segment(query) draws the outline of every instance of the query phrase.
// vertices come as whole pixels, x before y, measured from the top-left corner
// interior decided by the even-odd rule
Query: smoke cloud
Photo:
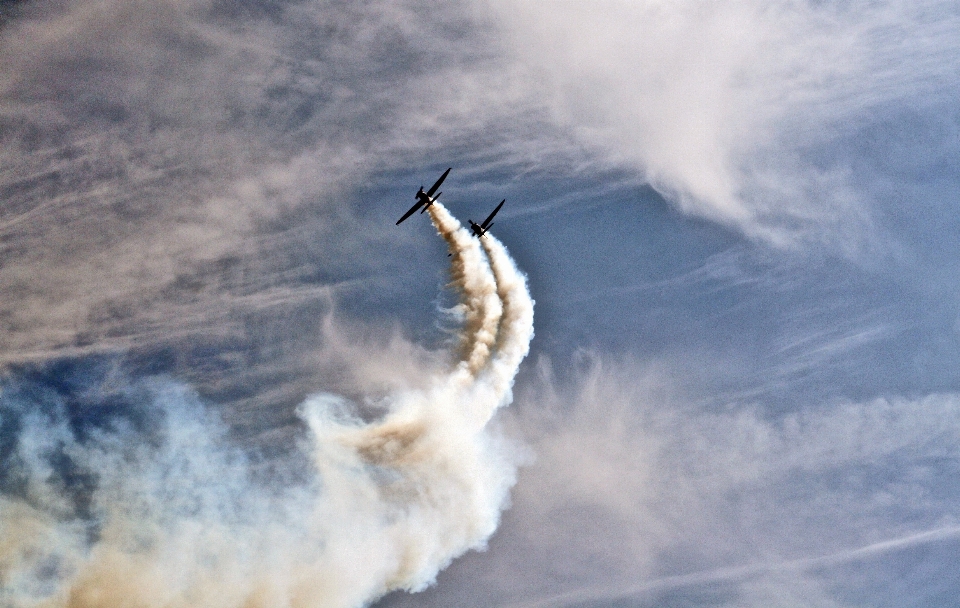
[[[362,606],[394,589],[421,590],[431,584],[438,571],[467,550],[482,548],[496,527],[515,474],[515,451],[487,425],[495,410],[510,402],[513,379],[532,339],[533,304],[523,278],[501,244],[488,235],[480,246],[438,202],[429,215],[451,251],[451,285],[459,294],[463,323],[460,361],[415,388],[394,390],[378,403],[386,413],[371,420],[361,417],[363,408],[338,395],[323,393],[308,398],[297,410],[308,431],[298,448],[310,460],[306,475],[297,482],[297,472],[280,473],[266,481],[251,473],[251,455],[232,445],[224,425],[188,387],[161,378],[131,379],[114,361],[104,360],[50,371],[59,384],[30,371],[6,382],[0,401],[0,491],[0,603],[17,607],[201,606],[205,607]]]

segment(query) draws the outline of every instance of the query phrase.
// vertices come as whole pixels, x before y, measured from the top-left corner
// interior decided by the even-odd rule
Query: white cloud
[[[526,70],[529,86],[557,122],[612,162],[637,169],[660,191],[688,212],[738,227],[751,236],[784,246],[802,239],[825,240],[851,252],[871,241],[872,202],[854,161],[866,154],[852,138],[859,129],[880,124],[887,114],[910,107],[934,117],[948,103],[958,76],[949,69],[960,57],[960,19],[949,2],[875,2],[865,6],[836,2],[735,2],[622,1],[533,3],[490,1],[490,16],[504,29],[506,53]],[[896,154],[898,134],[889,131],[872,143],[872,154]]]
[[[351,8],[320,3],[285,6],[275,14],[238,11],[210,2],[79,0],[29,9],[0,30],[0,122],[0,183],[4,197],[0,222],[4,259],[0,274],[3,362],[146,344],[202,331],[234,335],[251,294],[321,281],[315,276],[354,276],[384,250],[369,245],[382,240],[386,227],[355,217],[355,190],[371,173],[403,164],[408,142],[396,132],[392,117],[418,105],[417,63],[424,41],[416,37],[414,2]]]

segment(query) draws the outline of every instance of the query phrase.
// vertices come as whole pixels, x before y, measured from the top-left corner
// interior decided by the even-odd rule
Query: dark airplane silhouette
[[[418,200],[414,206],[407,211],[396,223],[398,225],[409,217],[415,212],[422,207],[421,212],[422,213],[439,198],[441,193],[434,194],[447,176],[452,168],[448,168],[428,191],[424,192],[422,185],[414,197]]]
[[[473,234],[479,238],[483,236],[489,229],[493,225],[492,220],[505,202],[505,198],[479,226],[478,224],[468,219]]]

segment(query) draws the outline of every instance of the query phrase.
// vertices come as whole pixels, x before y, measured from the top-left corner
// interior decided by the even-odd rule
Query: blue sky
[[[190,526],[238,535],[266,516],[270,535],[212,550],[213,561],[253,555],[278,571],[309,544],[282,553],[304,530],[267,511],[300,512],[311,473],[309,403],[349,405],[366,422],[377,419],[399,391],[422,389],[454,357],[457,322],[444,242],[423,215],[394,226],[417,190],[452,165],[442,199],[456,218],[480,220],[504,197],[494,230],[527,278],[536,313],[530,352],[516,376],[512,403],[490,423],[491,466],[511,488],[487,548],[435,563],[436,584],[416,593],[358,588],[328,605],[427,606],[946,606],[954,602],[960,530],[960,248],[958,244],[960,11],[953,2],[702,2],[324,1],[36,2],[4,2],[0,27],[0,352],[5,376],[0,406],[0,584],[24,607],[88,586],[83,565],[103,558],[110,528],[148,502],[171,547],[190,546]],[[374,534],[323,567],[330,580],[359,581],[381,554]],[[138,574],[142,596],[165,606],[152,588],[197,576],[153,565]],[[170,511],[131,479],[166,478],[183,470]],[[25,522],[64,557],[36,563],[18,531]],[[335,545],[338,516],[330,514],[315,543]],[[137,466],[106,475],[87,468],[125,459]],[[278,592],[256,605],[313,605]],[[129,564],[153,563],[128,545],[118,559]],[[113,606],[108,596],[73,596],[91,606]],[[233,569],[210,575],[229,584]]]

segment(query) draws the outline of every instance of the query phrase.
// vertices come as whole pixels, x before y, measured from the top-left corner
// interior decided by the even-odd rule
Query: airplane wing
[[[505,198],[493,211],[483,222],[480,226],[482,229],[486,229],[491,225],[491,221],[503,205],[505,202]]]
[[[426,193],[427,197],[432,197],[449,173],[452,168],[448,168],[441,176],[437,181]]]
[[[396,226],[408,218],[418,210],[423,204],[423,200],[418,200],[413,207],[412,207],[396,222]]]

